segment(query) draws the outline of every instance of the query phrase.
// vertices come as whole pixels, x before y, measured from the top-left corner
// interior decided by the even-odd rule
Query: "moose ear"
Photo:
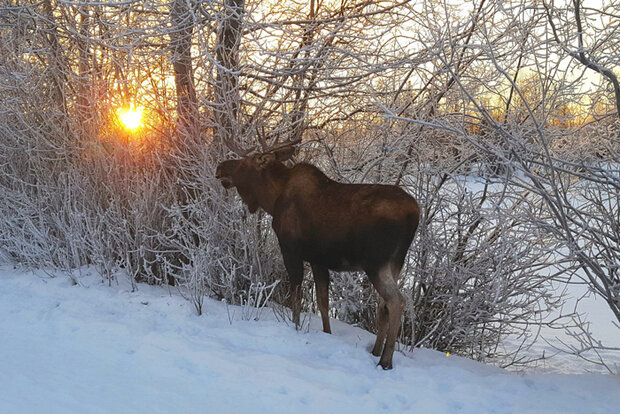
[[[262,154],[259,154],[256,158],[256,164],[259,170],[263,169],[271,162],[276,160],[276,156],[272,153],[266,153]]]
[[[295,153],[296,151],[296,147],[292,145],[274,151],[275,157],[278,161],[282,162],[287,160],[291,158]]]

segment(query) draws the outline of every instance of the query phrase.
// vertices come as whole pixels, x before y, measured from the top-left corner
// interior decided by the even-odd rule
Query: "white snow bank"
[[[124,285],[108,287],[91,274],[80,278],[82,286],[72,286],[67,277],[45,278],[4,268],[0,269],[0,413],[332,413],[400,413],[618,413],[620,405],[620,378],[607,375],[521,375],[429,350],[417,350],[411,354],[395,353],[393,371],[384,371],[376,367],[377,359],[367,352],[375,337],[363,330],[333,321],[333,336],[320,332],[320,318],[313,318],[309,333],[299,332],[289,325],[275,321],[270,311],[265,311],[261,321],[234,321],[231,326],[224,304],[206,301],[206,316],[196,317],[191,304],[167,289],[140,285],[136,293]]]

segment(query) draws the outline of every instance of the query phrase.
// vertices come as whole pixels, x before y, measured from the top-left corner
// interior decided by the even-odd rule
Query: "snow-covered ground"
[[[620,378],[611,375],[519,374],[430,350],[395,354],[393,371],[384,371],[376,367],[377,359],[367,351],[375,337],[366,331],[333,321],[333,335],[322,334],[318,317],[311,320],[309,332],[298,331],[275,318],[271,311],[266,310],[259,321],[240,320],[241,310],[215,301],[206,301],[206,315],[196,316],[192,305],[172,289],[140,285],[136,293],[123,281],[110,287],[100,282],[100,278],[87,272],[80,276],[80,285],[74,286],[64,275],[54,278],[0,267],[0,413],[327,413],[401,413],[620,413]]]
[[[596,352],[591,350],[581,351],[582,359],[570,352],[569,346],[574,348],[573,352],[582,348],[579,342],[564,330],[560,329],[554,329],[544,326],[538,332],[538,327],[534,325],[530,329],[532,336],[528,343],[532,342],[532,346],[524,350],[520,355],[535,359],[545,355],[547,359],[537,361],[533,364],[528,365],[528,371],[532,371],[552,373],[558,372],[576,374],[588,372],[609,373],[608,369],[598,363],[601,357],[609,369],[616,373],[620,373],[620,334],[615,317],[603,299],[588,291],[587,287],[582,284],[567,285],[560,286],[558,282],[557,293],[563,292],[564,305],[562,309],[557,309],[551,314],[547,316],[546,320],[553,320],[563,314],[569,314],[576,310],[590,332],[594,341],[600,341],[600,345],[609,349],[600,349]],[[510,338],[506,342],[507,348],[516,349],[522,341]],[[569,324],[573,322],[569,319],[564,319],[564,323]],[[575,328],[570,328],[573,333],[580,331]]]

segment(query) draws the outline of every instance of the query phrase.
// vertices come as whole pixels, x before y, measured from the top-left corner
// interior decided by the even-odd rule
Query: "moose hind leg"
[[[326,333],[331,333],[329,314],[329,273],[328,269],[320,266],[311,264],[315,285],[317,302],[321,315],[323,327],[323,331]]]
[[[387,370],[392,368],[392,359],[396,340],[401,324],[401,318],[405,305],[405,300],[398,288],[396,281],[398,275],[392,274],[395,270],[393,266],[388,264],[374,274],[369,274],[371,281],[384,301],[387,309],[387,328],[383,328],[387,330],[385,343],[379,363],[382,368]],[[380,333],[382,328],[380,327]]]
[[[384,299],[380,296],[377,311],[377,330],[376,341],[371,353],[375,356],[381,356],[384,346],[387,334],[388,326],[389,322],[388,317],[388,311]]]

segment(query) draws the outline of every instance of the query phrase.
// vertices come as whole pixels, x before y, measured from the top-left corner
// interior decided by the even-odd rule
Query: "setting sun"
[[[118,110],[118,115],[121,122],[126,129],[131,130],[135,130],[142,126],[143,108],[141,107],[134,107],[133,105],[129,108],[122,108]]]

